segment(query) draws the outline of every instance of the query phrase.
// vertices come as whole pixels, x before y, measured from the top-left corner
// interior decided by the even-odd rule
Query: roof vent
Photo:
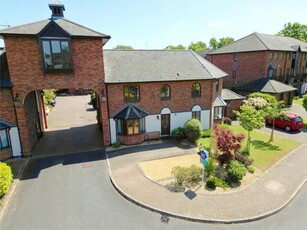
[[[63,12],[64,10],[65,12],[65,8],[64,6],[61,2],[57,0],[53,0],[49,5],[49,9],[50,8],[52,12],[51,19],[54,20],[61,18],[63,18],[64,17]]]

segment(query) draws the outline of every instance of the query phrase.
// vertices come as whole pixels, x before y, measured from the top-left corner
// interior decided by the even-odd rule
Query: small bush
[[[13,181],[13,175],[11,169],[11,167],[4,163],[0,162],[0,197],[7,193]]]
[[[206,186],[209,188],[214,189],[216,188],[215,177],[209,177],[206,182]]]
[[[231,125],[232,124],[232,120],[228,117],[224,117],[223,119],[223,123],[227,125]]]
[[[199,167],[195,165],[193,165],[189,167],[183,167],[177,166],[172,169],[172,175],[174,175],[176,179],[176,183],[180,185],[182,185],[185,183],[195,183],[199,182],[201,177],[201,173],[202,169]]]
[[[202,138],[211,137],[212,130],[210,129],[206,130],[202,130]]]
[[[255,168],[253,167],[248,167],[247,169],[249,173],[254,173],[255,172]]]
[[[208,160],[208,165],[205,169],[206,172],[208,177],[213,173],[214,173],[215,169],[216,168],[214,159],[210,157]]]
[[[119,141],[117,141],[113,143],[112,146],[114,148],[119,148],[121,146],[121,142]]]
[[[185,132],[186,137],[187,135],[188,140],[194,143],[195,143],[196,139],[197,140],[201,137],[202,131],[202,126],[199,120],[195,119],[191,119],[187,121],[184,126]]]
[[[173,168],[171,172],[173,176],[174,175],[175,176],[177,184],[181,185],[188,180],[188,168],[177,166]]]
[[[247,167],[251,165],[252,165],[252,164],[254,160],[250,158],[246,155],[240,154],[236,154],[235,157],[235,159],[245,165],[245,167]]]
[[[208,188],[215,189],[217,187],[219,187],[224,189],[230,187],[228,183],[222,179],[221,178],[213,177],[209,177],[207,181],[206,180],[206,185]]]
[[[185,129],[183,127],[179,127],[174,129],[173,129],[171,133],[171,136],[176,140],[181,140],[187,137],[185,135]]]
[[[246,166],[245,168],[244,164],[243,164],[236,160],[232,160],[234,161],[231,161],[227,169],[228,177],[229,175],[230,179],[235,180],[233,181],[238,181],[242,180],[245,175],[246,175],[247,171]]]
[[[176,192],[177,193],[186,191],[185,190],[185,188],[181,185],[175,182],[172,182],[166,185],[166,189],[167,189],[172,192]]]

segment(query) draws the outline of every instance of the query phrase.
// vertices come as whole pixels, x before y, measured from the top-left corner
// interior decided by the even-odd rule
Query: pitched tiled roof
[[[115,114],[113,116],[114,119],[126,120],[139,119],[140,119],[148,115],[149,114],[140,108],[132,104],[129,104],[125,106],[125,107]]]
[[[7,60],[6,53],[5,49],[1,50],[0,51],[0,88],[11,88],[12,86],[12,82],[10,81],[10,77],[9,72]]]
[[[294,38],[263,34],[257,33],[256,32],[247,36],[235,41],[232,43],[219,49],[213,51],[208,54],[236,53],[241,52],[258,51],[268,50],[285,51],[296,51],[299,47],[302,52],[307,52],[307,43]]]
[[[192,80],[215,79],[221,78],[227,76],[227,74],[191,50],[104,50],[105,78],[106,83],[135,82],[171,81]]]
[[[223,100],[241,100],[245,99],[245,97],[238,94],[228,89],[222,89],[222,94],[221,96]]]
[[[61,28],[73,37],[76,36],[93,37],[110,38],[110,36],[105,34],[100,33],[88,28],[70,21],[66,19],[62,18],[60,19],[55,20],[53,21],[61,27]],[[37,35],[53,20],[49,19],[45,19],[47,20],[44,20],[27,24],[8,28],[1,30],[0,31],[0,35]]]
[[[273,93],[281,93],[293,91],[297,90],[297,89],[293,87],[277,81],[275,80],[271,80],[267,78],[261,78],[254,81],[238,87],[237,86],[236,90],[243,91],[254,92]]]

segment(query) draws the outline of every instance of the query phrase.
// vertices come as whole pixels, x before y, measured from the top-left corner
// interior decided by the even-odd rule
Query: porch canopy
[[[149,114],[140,108],[132,104],[129,104],[127,105],[113,116],[113,119],[120,120],[128,120],[141,119],[148,115]]]

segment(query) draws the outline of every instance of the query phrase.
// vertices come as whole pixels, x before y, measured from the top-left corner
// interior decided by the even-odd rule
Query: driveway
[[[56,99],[57,103],[47,117],[48,127],[45,131],[43,136],[35,146],[32,152],[34,156],[48,156],[60,154],[63,154],[86,151],[98,149],[102,149],[103,147],[102,137],[96,117],[97,113],[89,103],[90,99],[90,95],[76,96],[58,96]]]

